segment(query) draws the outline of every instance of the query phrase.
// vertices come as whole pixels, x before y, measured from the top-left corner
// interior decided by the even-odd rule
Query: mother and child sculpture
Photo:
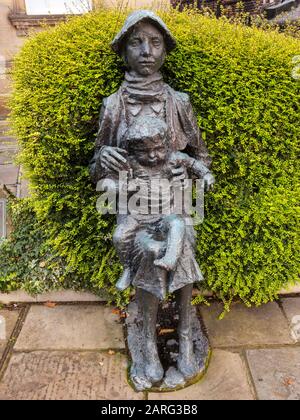
[[[208,343],[191,303],[193,283],[204,279],[195,258],[195,234],[190,215],[185,212],[177,213],[174,198],[178,189],[183,188],[184,179],[201,179],[206,190],[212,188],[215,179],[209,169],[211,162],[207,149],[201,137],[193,110],[188,95],[174,90],[164,82],[160,70],[167,54],[175,48],[176,41],[163,21],[151,11],[140,10],[132,13],[111,44],[113,51],[123,58],[127,69],[124,81],[118,91],[103,100],[94,156],[90,164],[91,177],[95,183],[103,179],[111,180],[111,185],[120,192],[126,190],[129,198],[138,186],[140,193],[140,201],[144,202],[143,211],[130,211],[129,205],[127,214],[118,214],[113,240],[124,270],[115,287],[124,291],[130,284],[136,288],[135,301],[129,305],[127,323],[128,335],[127,339],[131,357],[130,378],[137,391],[157,387],[164,389],[182,386],[197,377],[204,369],[208,354]],[[158,350],[156,326],[159,306],[171,293],[175,295],[179,313],[178,332],[178,353],[176,359],[176,367],[163,368]],[[149,196],[153,197],[153,187],[159,183],[157,199],[148,201]],[[167,211],[162,209],[166,196],[169,205]],[[159,180],[168,180],[165,185]]]

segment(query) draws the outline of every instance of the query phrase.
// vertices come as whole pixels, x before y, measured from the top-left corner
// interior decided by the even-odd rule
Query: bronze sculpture
[[[189,176],[202,177],[207,189],[213,186],[214,178],[209,169],[210,159],[201,137],[188,95],[175,91],[164,82],[159,70],[163,64],[166,54],[176,46],[175,40],[162,20],[151,11],[141,10],[131,14],[112,43],[112,49],[124,59],[128,70],[125,75],[125,80],[119,90],[103,101],[94,156],[90,166],[91,176],[95,183],[106,177],[111,178],[124,171],[132,175],[124,181],[130,192],[130,184],[138,179],[149,187],[151,179],[167,178],[173,186],[178,185]],[[166,215],[148,213],[139,215],[118,215],[114,242],[125,269],[116,286],[121,290],[132,284],[137,288],[135,301],[129,309],[128,332],[128,343],[132,361],[130,376],[136,389],[141,390],[160,385],[162,389],[182,385],[203,370],[209,346],[191,305],[193,283],[204,279],[194,256],[194,230],[187,214],[178,215],[172,210]],[[173,291],[177,297],[179,312],[178,334],[179,342],[179,353],[176,359],[177,368],[163,369],[157,349],[156,324],[159,302]]]

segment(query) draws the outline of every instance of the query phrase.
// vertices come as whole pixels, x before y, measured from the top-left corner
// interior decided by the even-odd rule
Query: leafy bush
[[[60,289],[63,283],[64,287],[80,289],[80,280],[75,272],[66,271],[65,262],[62,258],[53,256],[46,244],[46,237],[41,225],[36,219],[30,201],[26,199],[20,201],[11,198],[9,201],[9,212],[14,228],[9,238],[2,241],[0,248],[0,291],[9,292],[20,289],[20,288],[30,293],[35,294],[55,289]]]
[[[225,20],[202,16],[192,11],[181,13],[174,11],[161,13],[163,18],[178,40],[178,47],[167,59],[163,72],[166,81],[175,89],[189,93],[204,137],[213,158],[213,168],[217,181],[215,190],[206,197],[206,220],[198,229],[198,260],[206,278],[206,286],[228,301],[237,295],[247,303],[259,304],[274,298],[278,290],[297,279],[298,267],[296,255],[298,254],[296,207],[299,191],[297,187],[296,144],[300,137],[299,114],[299,82],[291,77],[292,57],[300,53],[300,41],[271,30],[267,31],[230,24]],[[114,218],[100,217],[96,210],[97,193],[89,178],[88,163],[93,153],[97,121],[102,100],[118,88],[123,78],[122,62],[109,48],[110,42],[126,17],[121,11],[106,10],[71,19],[53,29],[48,29],[31,38],[16,58],[14,68],[14,91],[12,103],[12,119],[22,149],[20,160],[25,167],[33,189],[32,205],[47,239],[47,246],[67,262],[67,272],[75,272],[81,287],[106,290],[115,298],[119,297],[113,287],[121,269],[111,242]]]

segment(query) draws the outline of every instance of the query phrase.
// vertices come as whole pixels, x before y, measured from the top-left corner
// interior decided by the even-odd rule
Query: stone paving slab
[[[97,352],[69,352],[61,351],[49,352],[37,351],[35,352],[13,354],[0,386],[0,400],[100,400],[132,400],[143,399],[143,393],[136,393],[128,384],[126,379],[127,369],[126,356],[119,354],[110,355]]]
[[[292,294],[300,294],[300,282],[296,282],[295,284],[288,285],[285,289],[281,289],[278,293],[279,295]]]
[[[51,292],[47,292],[33,296],[21,290],[8,293],[0,293],[0,303],[7,304],[14,302],[39,303],[48,302],[48,301],[57,302],[101,302],[107,301],[107,297],[103,291],[103,297],[102,297],[86,291],[82,292],[71,290],[60,290]]]
[[[5,186],[7,190],[8,190],[10,194],[14,195],[16,198],[17,194],[17,190],[18,190],[17,184],[6,184]],[[1,185],[0,183],[0,187],[1,189]]]
[[[7,118],[9,114],[9,109],[7,105],[4,101],[3,102],[0,96],[0,118]]]
[[[5,94],[9,94],[10,93],[12,89],[10,80],[6,77],[4,75],[0,75],[0,92]],[[2,3],[3,5],[3,2]]]
[[[2,135],[1,137],[0,135],[0,148],[1,150],[13,147],[16,148],[17,148],[18,145],[17,140],[15,137],[11,136]]]
[[[17,310],[11,310],[4,309],[0,310],[0,359],[1,359],[9,339],[10,339],[12,333],[16,323],[19,315],[19,311]]]
[[[23,177],[21,178],[20,191],[20,198],[24,198],[29,196],[30,195],[29,188],[29,184],[28,180]]]
[[[7,164],[9,165],[0,165],[0,183],[3,184],[7,184],[9,185],[16,184],[18,180],[18,176],[19,168],[16,166],[12,164]]]
[[[4,199],[0,196],[0,238],[5,237],[6,237],[7,230],[7,226],[6,207],[6,200]]]
[[[300,347],[284,347],[286,348],[274,349],[247,350],[247,356],[259,400],[300,400]]]
[[[9,127],[5,120],[0,120],[0,138],[8,133],[9,129]]]
[[[11,149],[4,150],[0,150],[0,165],[5,165],[14,163],[13,162],[13,160],[16,154],[16,150],[11,148]]]
[[[294,343],[290,335],[288,323],[278,305],[273,302],[257,307],[248,308],[244,305],[239,303],[233,303],[231,310],[222,320],[217,319],[222,310],[222,304],[213,302],[209,307],[201,307],[201,313],[203,317],[205,325],[208,331],[210,342],[213,347],[225,347],[265,345],[288,344]]]
[[[81,350],[108,349],[113,348],[120,349],[125,347],[122,326],[117,315],[113,313],[113,308],[100,305],[58,305],[52,308],[42,305],[32,305],[27,316],[21,332],[15,345],[15,349],[19,351],[26,350],[44,350],[49,349],[54,350],[67,349]]]
[[[204,377],[197,383],[182,390],[164,393],[149,393],[148,399],[151,400],[236,400],[253,400],[254,398],[246,371],[245,363],[241,358],[239,354],[221,350],[214,350],[212,356],[208,369]]]
[[[282,306],[285,313],[289,320],[290,324],[292,338],[293,338],[295,342],[300,342],[300,297],[295,297],[291,298],[286,298],[282,299]]]

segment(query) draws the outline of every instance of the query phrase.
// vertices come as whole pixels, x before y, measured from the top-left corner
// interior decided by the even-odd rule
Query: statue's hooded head
[[[115,37],[111,45],[112,49],[119,55],[122,56],[128,68],[141,76],[148,76],[158,71],[163,64],[167,53],[174,49],[176,45],[176,41],[163,21],[154,13],[148,10],[139,10],[134,12],[128,17],[119,33]]]

